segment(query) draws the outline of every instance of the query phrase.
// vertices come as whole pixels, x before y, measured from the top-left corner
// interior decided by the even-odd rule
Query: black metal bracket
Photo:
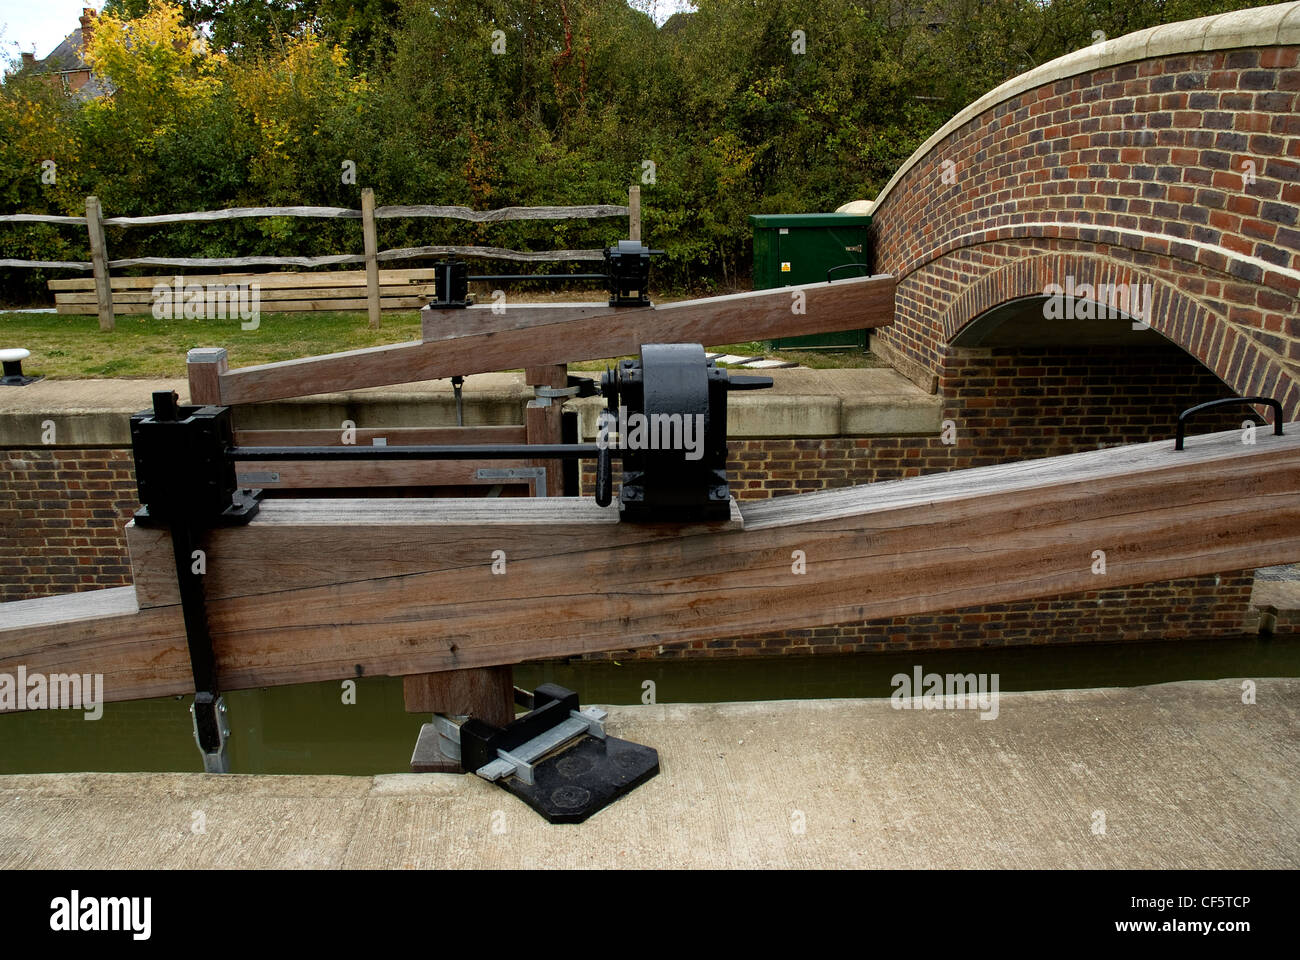
[[[453,258],[436,262],[434,266],[435,297],[430,305],[439,308],[466,308],[473,302],[468,293],[468,264],[462,260]]]
[[[534,396],[544,404],[549,404],[556,400],[564,401],[571,399],[579,399],[597,395],[598,389],[593,379],[571,375],[567,375],[566,387],[554,388],[541,385],[534,386]]]
[[[562,474],[562,491],[564,497],[576,497],[580,495],[580,463],[576,460],[565,460],[561,462]],[[576,445],[579,440],[579,415],[577,411],[565,409],[561,414],[561,442],[566,445]]]
[[[651,305],[648,293],[649,274],[651,257],[664,252],[650,249],[638,240],[620,240],[617,244],[606,249],[605,260],[610,294],[609,305],[613,307],[647,307]]]
[[[140,508],[133,514],[136,524],[143,527],[169,528],[189,655],[196,694],[192,709],[195,736],[207,772],[229,772],[227,711],[220,692],[208,621],[201,570],[195,558],[205,531],[214,527],[247,523],[257,512],[260,492],[238,489],[232,460],[227,455],[234,442],[232,420],[229,407],[179,405],[174,391],[158,391],[153,394],[153,409],[132,415],[130,423]]]
[[[1181,412],[1177,418],[1175,450],[1184,450],[1185,429],[1187,421],[1194,415],[1209,409],[1238,404],[1265,405],[1271,407],[1274,413],[1273,423],[1275,436],[1283,436],[1283,413],[1281,403],[1276,399],[1259,396],[1252,397],[1232,397],[1210,401],[1196,405]]]
[[[567,386],[571,388],[577,387],[577,391],[574,395],[574,399],[586,398],[599,395],[599,388],[594,378],[576,376],[570,374],[567,378]]]

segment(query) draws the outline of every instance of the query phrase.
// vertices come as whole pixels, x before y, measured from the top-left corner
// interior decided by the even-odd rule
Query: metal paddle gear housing
[[[601,386],[608,405],[602,415],[601,442],[618,449],[624,467],[619,499],[624,520],[639,522],[696,522],[728,519],[730,512],[730,494],[727,473],[727,394],[730,389],[758,389],[772,386],[771,377],[733,376],[707,358],[701,344],[643,344],[639,360],[622,360],[617,370],[606,373]]]

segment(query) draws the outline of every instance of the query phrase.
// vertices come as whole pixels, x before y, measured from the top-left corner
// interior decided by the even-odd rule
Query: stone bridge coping
[[[877,213],[895,185],[941,142],[965,124],[986,111],[1029,90],[1060,80],[1111,66],[1162,56],[1226,49],[1300,44],[1300,0],[1287,3],[1246,9],[1148,28],[1071,52],[1011,79],[987,93],[960,111],[929,138],[903,163],[876,198],[873,209]]]
[[[1189,238],[1174,237],[1146,230],[1069,220],[1032,220],[992,225],[949,237],[923,257],[911,263],[897,275],[901,280],[954,250],[967,246],[990,241],[1031,238],[1041,234],[1128,247],[1136,250],[1162,248],[1167,253],[1177,252],[1185,259],[1199,263],[1212,263],[1215,258],[1221,258],[1224,271],[1234,262],[1256,267],[1266,278],[1271,274],[1300,284],[1300,270],[1292,269],[1226,247]]]

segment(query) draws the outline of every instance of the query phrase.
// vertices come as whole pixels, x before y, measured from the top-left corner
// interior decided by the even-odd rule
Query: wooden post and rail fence
[[[363,188],[361,209],[311,206],[287,207],[251,207],[134,217],[105,217],[98,197],[87,197],[85,217],[26,214],[0,215],[0,224],[40,223],[81,226],[87,230],[91,258],[89,262],[0,259],[0,268],[39,268],[92,272],[92,279],[60,279],[48,281],[61,314],[97,314],[101,330],[113,330],[115,314],[149,312],[153,287],[171,279],[159,277],[112,277],[110,271],[145,266],[209,269],[294,266],[306,269],[361,264],[365,269],[354,271],[205,274],[201,279],[225,283],[258,283],[272,311],[366,310],[371,328],[379,328],[381,309],[418,309],[433,292],[433,270],[381,270],[379,264],[430,257],[461,256],[535,263],[599,261],[604,257],[601,249],[558,250],[529,252],[486,246],[434,245],[378,250],[377,220],[404,218],[440,218],[482,223],[528,220],[560,220],[629,217],[628,238],[641,238],[640,187],[632,186],[628,206],[608,205],[510,207],[478,212],[462,206],[412,205],[376,206],[373,189]],[[361,219],[364,253],[317,256],[256,256],[212,258],[161,257],[109,258],[104,227],[126,228],[268,217]]]

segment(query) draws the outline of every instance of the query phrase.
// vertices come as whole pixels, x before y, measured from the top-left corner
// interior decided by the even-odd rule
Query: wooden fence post
[[[111,285],[108,269],[108,261],[100,202],[96,196],[87,196],[86,201],[86,219],[88,231],[100,329],[104,331],[114,330],[115,325]]]
[[[642,234],[640,185],[634,185],[629,188],[629,240],[641,241]]]
[[[362,191],[362,215],[369,324],[370,328],[377,330],[380,326],[380,297],[377,254],[377,237],[374,212],[375,204],[373,188],[365,187]]]

